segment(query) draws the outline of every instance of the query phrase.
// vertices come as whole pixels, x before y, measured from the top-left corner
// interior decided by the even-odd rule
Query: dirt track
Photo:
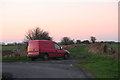
[[[92,78],[92,75],[89,73],[79,68],[74,66],[73,64],[75,63],[75,60],[51,60],[47,61],[42,61],[26,62],[17,62],[3,63],[3,72],[8,72],[12,74],[13,76],[13,78]]]

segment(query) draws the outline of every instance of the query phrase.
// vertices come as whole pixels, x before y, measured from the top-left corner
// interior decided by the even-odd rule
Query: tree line
[[[33,40],[52,40],[53,39],[49,34],[49,32],[43,30],[38,27],[35,28],[30,30],[28,30],[28,31],[25,35],[25,39],[26,41]],[[63,37],[60,43],[61,44],[65,45],[74,44],[86,43],[87,44],[92,43],[90,42],[95,43],[96,39],[95,37],[91,36],[90,41],[91,39],[91,42],[88,40],[80,41],[82,40],[78,40],[74,41],[76,40],[69,38],[71,37]]]

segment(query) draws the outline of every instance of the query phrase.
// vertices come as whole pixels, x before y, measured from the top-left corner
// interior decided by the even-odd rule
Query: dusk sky
[[[39,27],[44,30],[49,32],[54,41],[61,41],[62,37],[64,37],[66,36],[76,40],[77,39],[84,40],[88,39],[89,40],[91,36],[95,36],[96,37],[98,41],[104,40],[105,41],[118,41],[118,1],[120,0],[1,0],[0,4],[1,9],[0,13],[0,17],[2,17],[0,20],[1,27],[0,28],[2,31],[2,42],[19,42],[24,40],[26,32],[30,29],[32,29],[36,27]]]

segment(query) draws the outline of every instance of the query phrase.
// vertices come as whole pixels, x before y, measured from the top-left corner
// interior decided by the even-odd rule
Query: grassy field
[[[120,49],[120,44],[108,44],[106,45],[116,50]]]
[[[19,61],[29,61],[30,59],[26,56],[22,56],[18,57],[2,57],[2,61],[5,62]],[[9,51],[15,50],[26,51],[26,46],[24,45],[19,45],[15,46],[2,46],[2,51],[4,51],[11,50]],[[4,54],[4,53],[3,52],[3,54]]]
[[[80,45],[82,46],[77,46],[73,48],[67,48],[67,50],[71,52],[71,56],[75,58],[81,58],[87,56],[85,55],[89,55],[87,54],[88,52],[88,46],[86,45]]]
[[[19,45],[15,46],[2,46],[2,51],[9,50],[16,50],[17,49],[22,50],[26,50],[26,46],[24,45]]]
[[[80,58],[78,57],[82,58],[81,57],[89,56],[90,58],[80,61],[79,60],[79,64],[76,65],[83,68],[84,68],[92,73],[93,73],[96,78],[118,78],[118,61],[114,59],[104,55],[99,54],[95,54],[88,52],[88,50],[89,46],[87,45],[80,45],[82,46],[78,46],[74,48],[68,49],[71,53],[71,55],[75,57],[76,58]],[[120,62],[119,63],[120,65]],[[120,76],[120,73],[119,74]]]

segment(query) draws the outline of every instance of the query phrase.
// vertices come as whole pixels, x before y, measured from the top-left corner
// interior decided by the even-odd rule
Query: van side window
[[[57,44],[53,44],[55,45],[55,49],[61,49],[59,45]]]

